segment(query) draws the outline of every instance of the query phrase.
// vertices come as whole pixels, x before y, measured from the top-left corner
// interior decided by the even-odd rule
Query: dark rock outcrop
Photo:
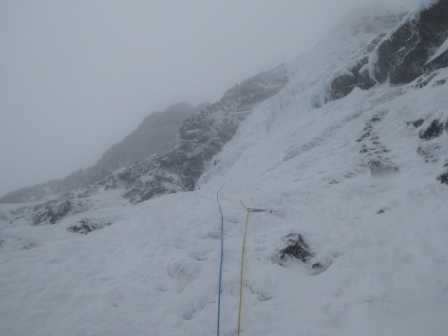
[[[360,71],[368,62],[369,58],[366,56],[356,61],[355,60],[355,64],[347,69],[346,72],[338,76],[331,82],[330,87],[330,91],[331,99],[334,100],[342,98],[346,96],[353,91],[354,88],[357,87],[363,90],[367,90],[374,86],[377,83],[370,78],[367,70]]]
[[[415,128],[418,128],[423,125],[424,121],[424,119],[418,119],[418,120],[407,122],[408,127],[410,125],[411,125]]]
[[[93,206],[88,202],[80,200],[65,199],[61,201],[55,201],[55,200],[34,206],[32,210],[32,221],[33,225],[55,224],[56,223],[65,217],[70,214],[75,214],[89,209]]]
[[[417,149],[417,153],[424,158],[426,163],[436,163],[440,161],[444,156],[446,159],[446,145],[444,140],[439,138],[443,133],[448,123],[448,119],[445,123],[436,118],[431,121],[429,125],[422,122],[423,128],[418,132],[419,138],[423,140]],[[442,174],[437,178],[444,183],[446,177]]]
[[[374,71],[374,75],[376,80],[381,83],[388,81],[393,84],[402,84],[411,82],[422,74],[436,70],[436,69],[448,66],[448,52],[443,53],[432,61],[427,63],[430,58],[445,41],[448,37],[448,0],[440,0],[428,8],[424,9],[420,12],[412,15],[408,15],[406,20],[393,32],[381,42],[376,51],[376,57]]]
[[[81,220],[78,223],[67,228],[67,231],[80,234],[87,234],[93,231],[96,231],[101,229],[112,224],[112,222],[108,221],[101,220],[89,218],[85,218]]]
[[[427,75],[424,75],[422,76],[418,79],[415,87],[419,89],[420,89],[424,87],[430,83],[437,75],[438,73],[436,72],[434,72]]]
[[[439,136],[443,133],[444,127],[443,123],[438,120],[439,119],[434,119],[431,123],[426,129],[419,132],[419,137],[422,139],[426,140],[430,140]]]
[[[313,253],[301,234],[297,233],[291,233],[282,238],[280,245],[280,249],[277,251],[277,255],[273,258],[275,262],[283,266],[287,266],[288,260],[293,259],[297,259],[305,263],[312,272],[311,275],[316,275],[321,273],[325,271],[331,264],[332,260],[328,258],[321,258],[320,257],[318,261],[314,253]]]
[[[437,178],[440,182],[448,185],[448,171],[446,171],[446,172],[438,176],[438,178]]]
[[[123,196],[134,202],[144,201],[159,195],[193,190],[196,182],[204,172],[208,163],[235,134],[240,123],[252,110],[258,104],[278,93],[288,82],[285,66],[281,66],[248,79],[226,92],[220,101],[209,106],[204,110],[189,117],[179,129],[179,133],[172,150],[169,153],[151,156],[146,161],[136,164],[116,176],[127,185],[128,190]]]
[[[177,134],[179,128],[185,119],[197,111],[195,108],[186,102],[180,102],[169,107],[163,112],[155,112],[146,117],[137,129],[127,136],[124,139],[107,150],[97,164],[97,168],[110,169],[113,167],[127,165],[146,158],[151,154],[167,152],[167,146]]]
[[[423,77],[416,86],[420,88],[428,84],[435,75],[430,73],[436,70],[448,66],[448,51],[443,52],[433,59],[435,54],[448,37],[448,0],[441,0],[422,10],[418,13],[408,14],[398,26],[388,34],[381,33],[369,44],[363,50],[364,55],[346,66],[344,71],[339,71],[329,83],[329,96],[326,101],[343,98],[347,95],[356,87],[365,90],[369,89],[377,83],[384,83],[388,81],[392,84],[403,84],[411,82],[420,76],[429,75],[423,79]],[[389,15],[381,19],[385,21],[384,28],[388,27],[388,24],[395,23],[399,16]],[[445,81],[441,80],[439,85],[443,85]]]
[[[395,28],[406,14],[402,14],[384,13],[380,15],[368,15],[361,17],[356,21],[354,34],[365,33],[374,36],[371,40],[355,53],[354,59],[333,74],[330,78],[328,86],[328,95],[315,106],[317,107],[321,106],[321,102],[326,103],[332,100],[336,100],[344,97],[351,93],[355,87],[365,90],[372,88],[377,82],[370,77],[367,65],[368,65],[373,51],[390,29]]]
[[[297,233],[291,233],[283,238],[283,245],[287,245],[279,250],[281,260],[286,260],[291,257],[298,259],[305,263],[310,259],[313,255],[310,248],[301,235]]]
[[[398,172],[399,170],[392,162],[384,161],[377,159],[376,159],[369,161],[367,164],[371,172],[372,176],[377,176],[377,177],[389,175]]]

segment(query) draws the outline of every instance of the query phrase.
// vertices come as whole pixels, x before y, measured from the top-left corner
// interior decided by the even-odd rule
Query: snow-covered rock
[[[118,175],[119,179],[126,182],[128,189],[124,196],[134,202],[147,200],[160,195],[182,191],[194,190],[196,182],[204,172],[207,165],[221,149],[235,134],[239,125],[252,110],[257,105],[276,94],[288,83],[285,66],[280,66],[272,70],[260,74],[244,81],[240,84],[227,91],[219,102],[209,105],[207,109],[193,115],[186,120],[180,128],[178,137],[173,144],[173,150],[166,154],[156,155],[149,158],[144,162],[133,166]]]
[[[382,83],[388,81],[393,84],[402,84],[411,82],[416,78],[426,73],[448,66],[448,53],[442,46],[448,37],[448,1],[444,0],[433,1],[419,11],[411,12],[407,15],[401,24],[384,37],[374,52],[375,57],[372,57],[373,70],[371,73],[374,79]]]

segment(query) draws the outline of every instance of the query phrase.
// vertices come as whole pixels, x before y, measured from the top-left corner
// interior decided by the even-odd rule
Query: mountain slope
[[[194,113],[199,111],[189,104],[185,102],[181,102],[168,107],[164,112],[155,112],[146,117],[138,128],[120,142],[116,144],[106,151],[95,167],[97,170],[102,169],[110,170],[115,166],[119,166],[128,165],[136,161],[144,159],[150,155],[167,151],[168,144],[172,141],[181,125],[185,119]]]
[[[338,30],[312,52],[285,66],[289,80],[281,91],[251,107],[220,151],[210,160],[201,161],[201,174],[192,191],[169,194],[132,204],[120,196],[123,191],[103,188],[83,199],[91,204],[91,208],[63,218],[54,225],[32,226],[27,221],[0,222],[0,335],[216,335],[221,220],[217,199],[221,203],[224,222],[224,254],[220,335],[237,335],[241,255],[247,213],[240,200],[250,208],[264,210],[250,212],[243,284],[242,335],[306,335],[310,336],[405,335],[446,335],[448,331],[448,244],[448,189],[443,179],[448,157],[448,68],[427,69],[409,82],[398,84],[376,82],[367,89],[362,82],[339,94],[331,94],[341,86],[331,84],[340,76],[358,77],[347,72],[360,58],[369,57],[365,65],[374,66],[377,53],[388,36],[426,9],[426,4],[407,15],[373,14],[358,18]],[[220,122],[202,132],[187,133],[226,113],[217,109],[215,113],[191,116],[182,127],[185,135],[217,134]],[[284,253],[292,234],[301,234],[310,251],[304,262]],[[199,142],[195,136],[188,144],[202,152],[209,142]],[[3,204],[0,209],[8,217],[19,205]],[[152,175],[142,170],[137,179],[150,179],[163,171],[162,166]],[[147,160],[157,164],[164,162],[157,156]],[[164,171],[177,173],[176,163]],[[439,49],[435,45],[428,57],[436,55]],[[446,5],[446,1],[426,3]],[[187,155],[187,168],[193,155]],[[176,144],[184,145],[186,138]]]
[[[144,162],[137,164],[118,174],[117,179],[125,182],[127,190],[123,196],[134,202],[147,200],[160,195],[182,191],[194,190],[196,182],[204,172],[206,165],[211,163],[211,160],[235,134],[239,125],[252,111],[259,104],[278,93],[289,82],[285,66],[280,66],[248,79],[226,92],[219,102],[210,105],[207,109],[188,118],[180,128],[178,137],[173,144],[173,149],[166,154],[158,155],[149,158]]]
[[[118,143],[114,145],[105,152],[100,160],[95,165],[84,170],[80,169],[61,180],[53,180],[31,187],[22,189],[8,193],[0,198],[0,203],[17,203],[37,201],[48,195],[56,193],[65,192],[87,186],[100,180],[114,170],[120,167],[125,167],[130,165],[137,161],[145,159],[148,155],[165,152],[173,139],[176,135],[179,128],[188,116],[205,108],[208,104],[201,104],[197,109],[185,102],[181,102],[168,107],[164,112],[155,112],[146,117],[137,129]]]
[[[141,202],[160,195],[182,191],[193,190],[197,181],[213,158],[234,135],[240,123],[252,112],[253,108],[279,92],[289,81],[285,65],[259,74],[242,82],[226,92],[219,102],[208,105],[205,109],[193,114],[185,120],[166,150],[156,153],[127,166],[125,160],[152,152],[154,146],[146,143],[153,133],[153,128],[147,129],[148,121],[154,124],[153,118],[144,122],[142,126],[106,153],[96,166],[72,174],[62,181],[56,181],[56,188],[48,191],[48,183],[9,194],[2,198],[5,203],[19,200],[28,201],[36,198],[35,191],[40,192],[39,197],[48,196],[42,203],[21,207],[10,213],[12,222],[27,222],[36,225],[54,224],[67,216],[81,212],[93,207],[90,197],[96,193],[118,188],[124,189],[123,196],[133,202]],[[188,110],[188,105],[181,103],[168,108],[168,116],[172,112]],[[105,164],[116,169],[111,171],[105,169]],[[160,123],[156,124],[157,129],[161,128]],[[112,166],[111,160],[116,163]]]

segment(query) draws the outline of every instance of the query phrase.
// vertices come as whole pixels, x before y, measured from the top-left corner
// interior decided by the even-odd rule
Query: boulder
[[[292,257],[300,260],[305,263],[310,259],[313,255],[308,245],[304,240],[302,236],[298,233],[291,233],[284,237],[283,240],[282,245],[286,245],[279,250],[281,260],[286,260]]]

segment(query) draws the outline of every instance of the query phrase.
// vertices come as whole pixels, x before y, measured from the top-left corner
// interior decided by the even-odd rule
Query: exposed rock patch
[[[433,79],[439,74],[435,72],[434,72],[419,79],[416,84],[416,88],[422,88],[429,84],[432,80]]]
[[[439,158],[442,150],[442,146],[440,144],[436,143],[424,143],[417,148],[417,153],[424,158],[425,162],[428,163],[435,163],[439,161]]]
[[[377,177],[389,175],[395,173],[399,171],[397,167],[391,162],[383,161],[376,159],[375,159],[368,162],[367,165],[369,168],[371,172],[372,176],[376,176]]]
[[[286,260],[291,257],[298,259],[305,263],[310,259],[313,255],[310,248],[301,235],[297,233],[291,233],[283,238],[283,244],[286,246],[279,250],[281,260]]]
[[[163,194],[194,190],[196,182],[204,172],[207,164],[235,134],[240,123],[252,110],[258,104],[279,92],[288,82],[285,65],[260,74],[245,81],[226,92],[220,101],[209,106],[204,110],[189,117],[180,128],[178,137],[172,149],[169,153],[152,156],[142,163],[138,163],[118,174],[118,179],[125,183],[128,189],[123,196],[134,202],[141,202]]]
[[[345,69],[333,75],[329,85],[329,97],[325,98],[324,102],[345,97],[356,87],[367,91],[377,83],[406,84],[423,75],[416,84],[416,88],[421,88],[427,85],[438,74],[433,71],[448,66],[448,51],[442,52],[435,57],[438,50],[448,37],[448,1],[442,0],[425,9],[420,12],[407,15],[401,24],[388,34],[380,33],[364,48],[363,55],[345,67]],[[396,23],[399,16],[392,15],[388,20],[383,17],[385,28],[390,29],[386,23]],[[443,79],[433,83],[433,86],[442,85],[447,81]]]
[[[380,177],[389,175],[398,172],[398,168],[387,155],[390,151],[381,142],[379,136],[373,126],[383,120],[388,111],[384,111],[373,116],[367,123],[363,130],[364,133],[356,141],[362,143],[362,149],[358,152],[365,156],[368,160],[365,165],[369,168],[372,176],[375,177]]]
[[[443,79],[435,81],[434,82],[432,86],[434,87],[444,85],[447,81],[447,79]]]
[[[357,87],[363,90],[367,90],[374,86],[377,83],[371,79],[366,69],[361,70],[368,62],[369,58],[366,56],[354,63],[356,64],[349,68],[333,80],[330,85],[330,91],[331,99],[334,100],[342,98],[346,96],[353,91],[354,88]]]
[[[415,121],[411,121],[407,122],[408,127],[409,126],[411,125],[415,128],[418,128],[423,125],[424,121],[424,119],[419,119]]]
[[[430,140],[439,136],[443,133],[444,127],[443,123],[438,120],[439,119],[434,119],[428,127],[424,130],[423,130],[419,133],[419,137],[424,140]]]
[[[93,231],[99,230],[103,228],[112,224],[112,222],[108,221],[101,220],[89,218],[85,218],[81,220],[76,224],[68,227],[67,226],[67,231],[80,234],[87,234]]]
[[[165,111],[152,113],[146,117],[137,129],[106,151],[102,157],[98,162],[97,166],[106,169],[119,165],[135,163],[133,162],[144,159],[152,154],[166,152],[168,145],[176,135],[180,127],[185,119],[198,111],[194,107],[186,102],[181,102],[168,107]]]
[[[92,207],[91,203],[81,200],[69,200],[57,201],[53,200],[48,202],[34,206],[33,211],[32,220],[34,225],[54,224],[70,214],[75,214],[89,209]]]
[[[448,171],[446,171],[446,172],[438,176],[438,178],[437,178],[440,182],[448,185]]]

